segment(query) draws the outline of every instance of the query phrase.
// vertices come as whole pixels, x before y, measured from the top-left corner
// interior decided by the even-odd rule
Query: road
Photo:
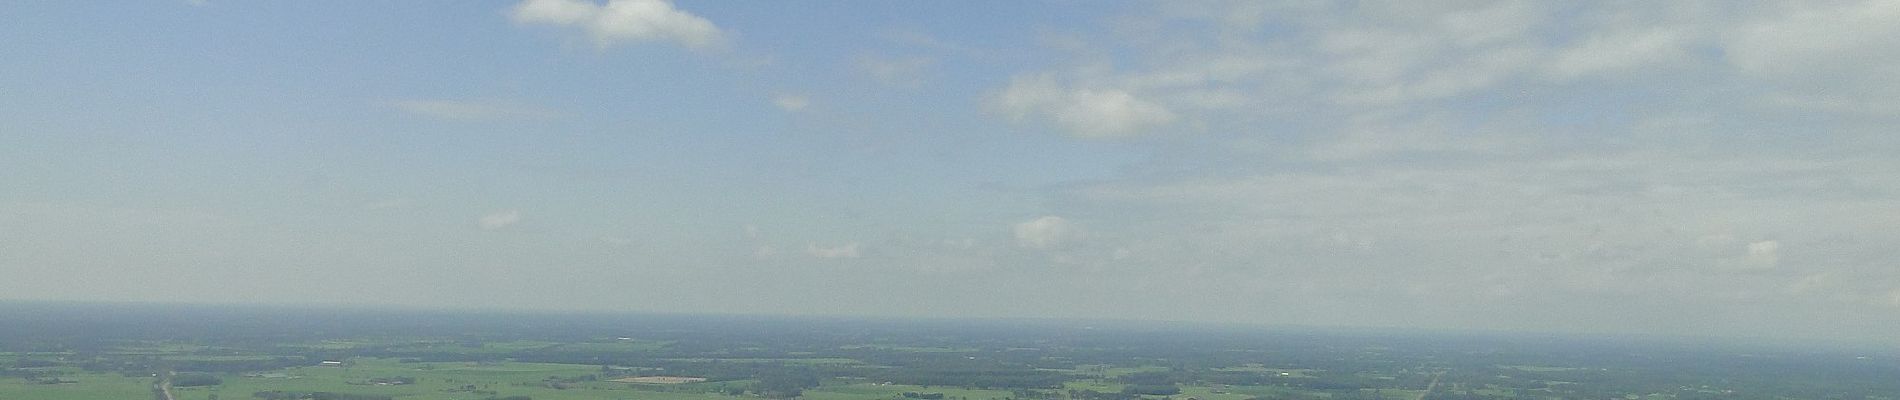
[[[163,378],[158,382],[154,383],[155,389],[162,394],[163,400],[176,400],[172,392],[171,378],[175,373],[172,371],[167,371],[163,373]]]
[[[1425,392],[1419,392],[1419,398],[1416,400],[1425,400],[1425,396],[1431,396],[1431,392],[1438,388],[1438,377],[1444,377],[1444,372],[1439,372],[1431,374],[1431,385],[1425,385]]]

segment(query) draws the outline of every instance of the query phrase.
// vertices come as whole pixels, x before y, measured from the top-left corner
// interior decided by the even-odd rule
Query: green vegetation
[[[1686,348],[1668,343],[1480,341],[1395,335],[1328,336],[1294,332],[1212,333],[1184,329],[1165,336],[1048,324],[996,326],[900,322],[544,316],[445,317],[422,314],[397,318],[333,319],[317,326],[292,316],[209,313],[190,321],[172,322],[172,318],[93,321],[75,327],[58,320],[33,320],[0,315],[12,324],[0,332],[0,399],[141,399],[167,387],[176,400],[294,399],[301,400],[572,400],[595,399],[690,400],[1264,400],[1567,399],[1843,399],[1900,400],[1900,361],[1891,354],[1800,353]]]

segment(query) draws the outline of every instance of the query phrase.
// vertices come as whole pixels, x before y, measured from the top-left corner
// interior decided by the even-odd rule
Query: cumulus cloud
[[[481,229],[488,230],[496,230],[508,227],[517,224],[521,219],[520,213],[516,210],[508,210],[491,213],[481,216],[478,220],[478,225]]]
[[[1094,139],[1126,137],[1149,133],[1151,129],[1173,122],[1178,118],[1176,114],[1160,104],[1141,98],[1126,90],[1114,88],[1073,88],[1060,85],[1052,75],[1017,77],[1007,88],[989,98],[988,106],[1018,121],[1041,120],[1055,124],[1071,136]]]
[[[1044,216],[1013,225],[1013,233],[1017,244],[1022,247],[1036,249],[1047,249],[1059,247],[1074,242],[1081,233],[1081,229],[1062,217],[1056,216]]]
[[[813,257],[828,259],[852,259],[861,257],[860,247],[860,243],[856,242],[852,242],[836,246],[820,246],[814,243],[808,243],[805,251],[809,255]]]
[[[558,112],[545,108],[506,102],[471,100],[452,100],[437,99],[433,100],[403,100],[387,103],[392,108],[414,115],[438,119],[458,121],[480,121],[514,119],[543,119],[559,116]]]
[[[589,0],[525,0],[512,9],[509,15],[516,23],[546,25],[577,29],[585,32],[599,48],[624,43],[667,41],[694,49],[708,49],[723,45],[726,33],[706,19],[679,9],[668,0],[610,0],[602,5]]]

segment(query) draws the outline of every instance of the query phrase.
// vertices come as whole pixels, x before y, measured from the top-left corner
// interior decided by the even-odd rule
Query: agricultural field
[[[195,319],[121,317],[71,325],[71,320],[0,316],[0,399],[341,400],[572,400],[593,399],[716,400],[1318,400],[1527,399],[1837,399],[1900,400],[1900,356],[1878,352],[1792,353],[1740,347],[1685,346],[1678,343],[1423,336],[1405,333],[1336,335],[1297,331],[1204,331],[1187,325],[1160,336],[1151,325],[1127,332],[1055,321],[857,321],[677,316],[403,315],[304,321],[294,310],[265,312],[194,310]],[[176,315],[177,311],[151,310],[151,315]]]

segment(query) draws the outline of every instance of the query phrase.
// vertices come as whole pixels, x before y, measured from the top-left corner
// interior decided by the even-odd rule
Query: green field
[[[226,376],[222,385],[197,388],[179,388],[174,391],[178,400],[209,400],[213,394],[220,399],[250,398],[252,393],[264,391],[294,391],[384,395],[407,400],[454,400],[523,395],[538,399],[652,399],[661,400],[710,399],[728,397],[717,394],[658,390],[640,385],[609,382],[585,382],[565,384],[565,388],[550,387],[548,377],[569,378],[584,376],[598,372],[598,367],[575,365],[507,362],[463,363],[404,363],[387,359],[351,359],[348,367],[297,367],[283,371],[284,377]],[[381,385],[367,383],[373,378],[408,377],[415,378],[415,384]]]
[[[1671,352],[1673,358],[1695,353],[1696,362],[1632,359],[1618,351],[1573,352],[1546,358],[1541,351],[1473,352],[1469,344],[1447,345],[1403,337],[1383,346],[1359,337],[1328,339],[1308,336],[1212,337],[1170,343],[1148,334],[1109,335],[1095,330],[1069,339],[1046,331],[1001,335],[984,328],[965,334],[951,328],[925,335],[908,326],[845,322],[815,330],[809,321],[702,321],[706,326],[615,323],[596,327],[562,317],[536,324],[533,317],[513,315],[470,328],[462,315],[402,328],[380,317],[339,328],[333,320],[300,327],[237,325],[205,327],[181,320],[172,328],[147,331],[148,320],[103,333],[88,324],[61,328],[13,325],[52,332],[9,336],[0,328],[0,400],[153,399],[159,382],[169,382],[176,400],[294,399],[299,400],[633,400],[1397,400],[1616,399],[1645,400],[1719,398],[1900,400],[1900,384],[1871,356],[1808,355],[1803,357]]]
[[[0,399],[67,400],[123,399],[139,400],[151,398],[152,377],[128,377],[114,373],[88,373],[76,370],[62,368],[59,379],[74,383],[43,384],[16,378],[0,379]]]

